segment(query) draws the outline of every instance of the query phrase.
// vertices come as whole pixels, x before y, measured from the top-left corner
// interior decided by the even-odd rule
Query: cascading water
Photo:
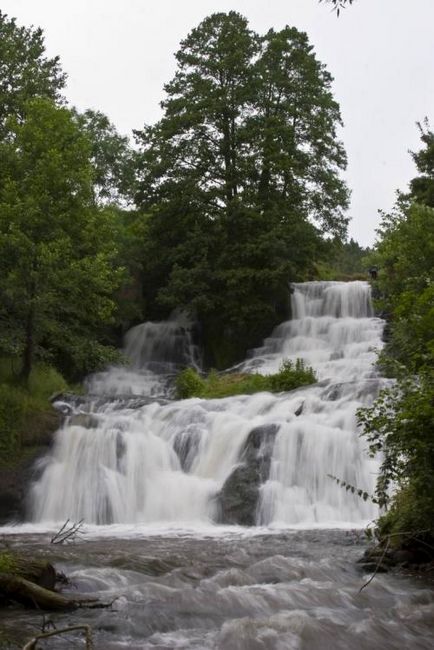
[[[119,396],[138,395],[152,397],[167,396],[170,379],[181,367],[190,366],[198,369],[201,364],[199,348],[193,341],[193,327],[190,321],[183,313],[179,313],[169,320],[162,322],[146,322],[132,328],[126,333],[123,353],[129,363],[124,367],[112,367],[108,371],[95,374],[90,377],[87,382],[88,392],[93,395],[110,396]]]
[[[253,522],[264,525],[329,526],[339,524],[359,524],[375,515],[374,506],[343,490],[326,475],[334,475],[369,492],[373,489],[376,465],[364,454],[364,444],[358,436],[355,413],[358,407],[370,403],[377,392],[379,381],[374,369],[377,349],[381,347],[382,321],[373,317],[368,283],[311,282],[292,286],[292,320],[277,327],[270,338],[243,365],[245,371],[275,372],[284,359],[302,358],[318,372],[319,384],[288,393],[276,394],[265,393],[214,400],[156,401],[140,405],[117,399],[90,401],[88,421],[72,416],[59,433],[31,494],[33,520],[40,521],[80,520],[95,523],[167,522],[171,525],[198,522],[245,523],[231,502],[232,492],[252,494]],[[163,391],[156,364],[195,360],[187,327],[171,324],[144,324],[128,333],[126,350],[132,361],[132,369],[113,369],[89,380],[90,393],[112,395],[161,395]],[[254,464],[256,473],[253,493],[241,472],[244,466],[249,472]]]

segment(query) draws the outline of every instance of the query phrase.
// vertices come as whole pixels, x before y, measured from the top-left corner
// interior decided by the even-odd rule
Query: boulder
[[[261,484],[268,480],[274,441],[279,428],[278,425],[272,424],[254,428],[249,434],[240,455],[240,463],[229,476],[225,482],[222,489],[217,496],[218,508],[218,523],[251,526],[255,525]]]

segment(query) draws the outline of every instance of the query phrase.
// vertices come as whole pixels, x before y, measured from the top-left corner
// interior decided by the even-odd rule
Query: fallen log
[[[0,594],[10,600],[26,606],[38,609],[51,611],[56,610],[72,610],[80,608],[99,608],[108,607],[113,603],[102,603],[97,599],[93,599],[70,597],[65,596],[40,586],[24,578],[19,577],[16,575],[5,573],[0,573]]]

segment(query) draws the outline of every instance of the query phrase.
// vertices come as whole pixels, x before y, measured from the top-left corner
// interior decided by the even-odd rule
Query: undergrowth
[[[27,388],[19,382],[19,369],[15,366],[14,359],[2,358],[0,362],[0,462],[9,462],[20,453],[24,436],[29,443],[33,424],[40,424],[41,417],[47,412],[51,411],[49,400],[50,396],[57,392],[67,390],[68,386],[64,379],[57,370],[47,364],[36,364],[31,373]]]

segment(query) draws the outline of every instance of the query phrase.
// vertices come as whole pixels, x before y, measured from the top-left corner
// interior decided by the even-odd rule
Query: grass
[[[43,435],[45,430],[50,430],[57,425],[49,399],[54,393],[67,390],[69,386],[59,372],[49,365],[40,363],[35,365],[31,373],[27,389],[19,381],[19,367],[15,359],[8,358],[0,358],[0,462],[10,464],[20,457],[23,451],[23,447],[38,441]]]
[[[282,363],[278,373],[269,375],[240,373],[222,374],[212,371],[209,375],[204,377],[191,367],[180,372],[176,380],[177,398],[182,399],[196,397],[211,399],[247,394],[265,391],[274,392],[281,392],[290,391],[305,385],[309,385],[318,381],[312,368],[305,366],[304,361],[299,359],[294,363],[288,360]]]

